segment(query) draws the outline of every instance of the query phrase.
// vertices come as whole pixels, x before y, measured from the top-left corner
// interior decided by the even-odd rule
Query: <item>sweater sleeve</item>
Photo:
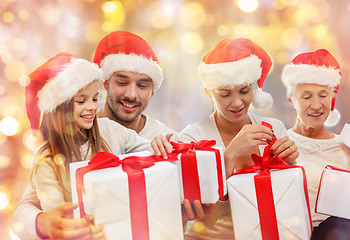
[[[49,211],[57,207],[65,202],[63,190],[59,183],[56,173],[51,159],[47,158],[43,163],[38,165],[33,178],[33,182],[36,190],[37,195],[40,201],[41,207],[44,211]]]
[[[37,235],[36,228],[36,219],[38,215],[42,212],[40,206],[40,202],[38,198],[35,190],[30,182],[28,182],[27,186],[24,192],[21,200],[17,207],[15,208],[12,219],[12,229],[14,234],[21,239],[32,240],[42,239]]]

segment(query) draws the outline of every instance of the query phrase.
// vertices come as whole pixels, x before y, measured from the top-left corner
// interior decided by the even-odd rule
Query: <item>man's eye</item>
[[[125,82],[117,81],[117,84],[122,86],[127,84]]]

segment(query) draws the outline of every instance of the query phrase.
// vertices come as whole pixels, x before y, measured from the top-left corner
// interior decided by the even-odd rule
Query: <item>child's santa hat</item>
[[[82,89],[94,81],[101,79],[101,71],[97,65],[83,59],[79,59],[70,54],[62,52],[47,61],[29,75],[30,82],[25,89],[25,100],[27,113],[32,129],[39,129],[40,123],[41,112],[47,113],[55,110],[57,106],[70,100]]]
[[[198,69],[198,76],[202,81],[205,88],[212,89],[225,86],[234,87],[243,84],[251,84],[257,81],[258,89],[254,91],[253,99],[252,103],[254,107],[261,110],[271,108],[273,101],[271,95],[262,91],[264,81],[272,66],[272,62],[270,57],[265,50],[250,40],[245,38],[231,38],[220,41],[211,51],[204,55]]]
[[[101,40],[96,49],[94,59],[93,61],[99,65],[102,71],[103,77],[104,80],[108,80],[114,72],[121,71],[127,71],[147,75],[153,80],[153,89],[156,90],[160,88],[163,80],[163,73],[158,61],[157,57],[153,50],[146,41],[137,35],[126,31],[116,31],[107,35]]]
[[[332,99],[331,108],[331,112],[325,124],[327,126],[335,126],[339,122],[340,118],[340,114],[335,108],[335,103],[336,97],[339,87],[341,76],[340,66],[336,59],[325,49],[320,49],[314,52],[308,52],[302,53],[296,56],[289,64],[285,66],[282,75],[282,81],[287,88],[294,85],[306,83],[312,84],[325,85],[333,88],[334,94]]]

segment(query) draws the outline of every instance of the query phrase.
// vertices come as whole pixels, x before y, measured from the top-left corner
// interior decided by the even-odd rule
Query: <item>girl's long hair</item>
[[[55,161],[55,157],[59,155],[61,160],[63,156],[66,171],[69,175],[69,164],[73,162],[85,160],[86,155],[82,157],[81,148],[82,144],[88,143],[88,148],[87,152],[91,151],[91,157],[101,151],[111,152],[110,148],[100,134],[96,117],[94,118],[92,128],[80,130],[79,129],[74,122],[73,114],[74,102],[73,99],[60,105],[53,111],[48,113],[44,113],[41,124],[40,129],[44,142],[37,155],[49,160],[55,171],[59,184],[65,192],[66,190],[63,183],[63,178],[65,177],[61,171],[59,165],[63,163],[59,161]],[[36,161],[31,173],[31,180],[33,176],[40,161]]]

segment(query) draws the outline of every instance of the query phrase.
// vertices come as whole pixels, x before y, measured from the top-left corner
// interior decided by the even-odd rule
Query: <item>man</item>
[[[149,140],[160,134],[166,134],[167,139],[171,137],[176,138],[177,133],[159,121],[143,114],[143,113],[155,91],[159,89],[163,80],[163,75],[162,70],[159,65],[157,57],[152,49],[144,39],[132,33],[123,31],[117,31],[109,34],[102,39],[98,45],[95,53],[94,62],[100,65],[103,74],[104,86],[107,91],[106,103],[102,109],[97,114],[98,117],[106,117],[117,122],[126,127],[135,131],[141,136]],[[21,202],[16,209],[13,215],[13,232],[22,239],[43,239],[47,238],[56,239],[87,239],[91,230],[87,226],[92,219],[69,219],[69,215],[72,210],[78,206],[75,204],[66,204],[50,212],[42,212],[40,208],[40,202],[31,184],[29,184],[25,191]]]

